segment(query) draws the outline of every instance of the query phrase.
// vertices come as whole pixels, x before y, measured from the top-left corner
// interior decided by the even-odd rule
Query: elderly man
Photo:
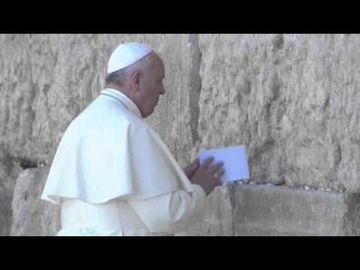
[[[205,197],[217,186],[221,184],[221,176],[225,173],[221,164],[214,164],[211,158],[200,166],[198,159],[183,171],[160,138],[142,119],[152,114],[159,100],[160,95],[165,94],[163,83],[165,72],[163,63],[159,56],[145,44],[135,43],[125,43],[118,46],[109,59],[106,86],[97,99],[92,102],[68,127],[60,143],[54,158],[42,196],[42,199],[61,204],[61,229],[57,235],[120,235],[170,235],[185,229],[197,219],[203,210]]]

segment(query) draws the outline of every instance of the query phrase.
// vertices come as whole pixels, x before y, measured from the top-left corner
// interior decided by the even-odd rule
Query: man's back
[[[56,203],[62,203],[62,215],[63,227],[59,234],[92,235],[130,235],[134,234],[147,235],[152,234],[161,235],[181,231],[199,217],[203,209],[205,196],[221,183],[221,164],[212,165],[210,159],[200,166],[197,161],[183,170],[157,134],[142,119],[152,114],[159,101],[160,96],[166,94],[163,82],[165,75],[165,67],[160,57],[146,45],[137,43],[120,44],[109,59],[108,74],[105,79],[107,89],[72,122],[63,137],[56,152],[42,196],[43,199]]]
[[[42,198],[62,203],[62,229],[58,235],[133,235],[168,234],[183,228],[184,224],[189,223],[189,213],[195,213],[199,215],[203,205],[205,194],[201,187],[192,185],[156,134],[140,119],[135,106],[131,109],[132,103],[115,90],[107,89],[73,121],[65,133],[55,157]],[[156,213],[148,215],[149,209],[155,209]],[[161,225],[157,220],[161,220]]]

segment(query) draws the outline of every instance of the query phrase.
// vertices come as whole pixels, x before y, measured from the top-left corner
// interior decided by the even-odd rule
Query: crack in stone
[[[199,34],[192,34],[189,36],[189,40],[191,55],[191,62],[192,64],[190,72],[190,108],[191,120],[190,124],[193,146],[199,139],[198,129],[199,121],[199,102],[201,91],[201,80],[200,73],[201,57],[202,57],[199,45]]]

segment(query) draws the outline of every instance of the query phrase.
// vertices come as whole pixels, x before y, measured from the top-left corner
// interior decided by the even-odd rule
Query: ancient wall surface
[[[38,199],[41,195],[43,187],[45,183],[48,172],[48,168],[34,168],[30,169],[27,169],[20,174],[17,180],[12,201],[12,211],[13,215],[10,235],[19,236],[50,236],[55,235],[60,228],[60,207],[56,205],[50,204],[45,201]]]
[[[0,42],[0,234],[5,235],[51,234],[57,221],[55,211],[35,201],[40,192],[57,146],[68,124],[79,113],[99,94],[104,84],[107,61],[113,49],[122,41],[135,41],[146,42],[156,50],[164,60],[166,71],[166,94],[162,97],[157,110],[147,121],[161,136],[181,165],[185,165],[203,149],[242,144],[247,145],[251,172],[250,189],[262,184],[282,185],[306,193],[312,192],[336,193],[341,198],[359,193],[360,108],[360,35],[338,34],[297,35],[293,34],[226,34],[135,34],[131,35],[67,34],[1,34]],[[208,200],[208,206],[202,227],[195,227],[186,233],[205,234],[237,235],[238,222],[244,222],[244,217],[236,210],[241,201],[231,186],[217,190]],[[43,210],[45,219],[36,219],[42,231],[21,228],[22,221],[32,219],[27,215],[40,216]],[[353,221],[358,218],[355,209],[351,215]],[[350,215],[344,215],[348,221]]]

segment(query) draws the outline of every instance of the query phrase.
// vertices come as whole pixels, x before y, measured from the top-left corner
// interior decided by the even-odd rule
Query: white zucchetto
[[[112,54],[109,59],[107,72],[108,74],[119,70],[127,67],[131,65],[140,60],[152,52],[151,48],[144,44],[135,42],[125,43],[121,44],[116,48]]]

